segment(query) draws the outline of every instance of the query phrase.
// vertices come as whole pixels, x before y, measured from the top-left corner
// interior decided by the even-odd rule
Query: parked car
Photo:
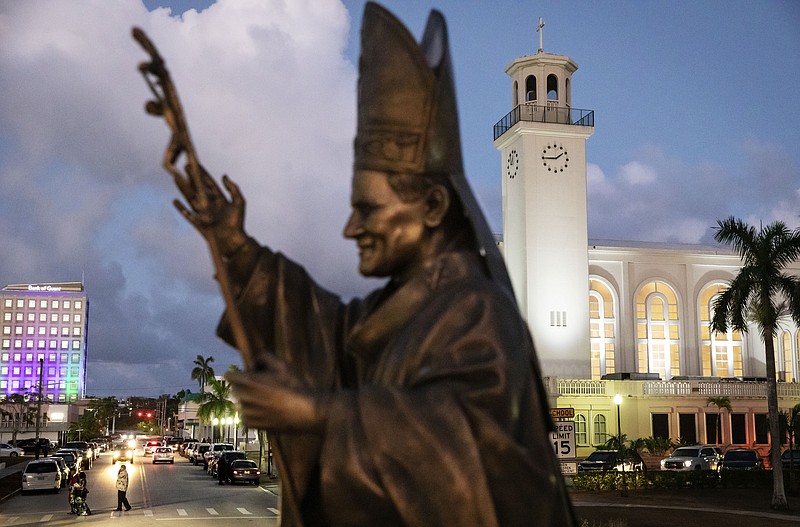
[[[64,443],[63,448],[72,448],[76,449],[80,452],[82,459],[82,468],[86,470],[91,468],[94,460],[94,453],[91,445],[86,441],[69,441]]]
[[[115,449],[112,454],[112,465],[118,462],[128,462],[133,463],[134,459],[134,449],[130,447],[126,444],[122,444]]]
[[[230,450],[216,452],[209,462],[208,472],[213,477],[218,477],[217,469],[219,462],[223,457],[230,467],[230,464],[234,461],[240,459],[246,459],[247,457],[245,452]]]
[[[84,467],[84,460],[79,450],[74,448],[63,448],[58,450],[50,456],[60,456],[63,454],[71,454],[73,457],[75,465],[74,470],[76,472]]]
[[[60,489],[62,478],[58,463],[50,459],[43,458],[36,460],[30,461],[22,474],[22,481],[21,492],[24,494],[33,490],[49,490],[57,494]]]
[[[788,470],[793,467],[796,470],[800,470],[800,449],[796,449],[790,450],[786,449],[781,456],[782,466],[784,470]]]
[[[203,456],[209,449],[211,445],[208,443],[198,443],[192,448],[191,453],[188,457],[195,467],[199,463],[203,462]]]
[[[741,470],[759,470],[763,469],[763,462],[757,450],[738,448],[729,450],[724,455],[721,465],[720,471]]]
[[[187,438],[182,441],[178,446],[178,453],[183,456],[188,458],[187,451],[192,445],[197,444],[199,440],[192,438]]]
[[[616,450],[597,450],[589,455],[585,460],[579,463],[578,468],[579,471],[588,471],[599,470],[604,471],[613,470],[629,472],[638,471],[644,471],[646,468],[644,463],[640,456],[634,451],[630,450],[623,456]]]
[[[68,451],[60,451],[60,450],[48,456],[54,458],[59,458],[63,459],[65,464],[67,468],[67,474],[68,478],[70,477],[78,471],[78,465],[79,461],[80,461],[76,452]]]
[[[65,458],[60,456],[53,456],[51,457],[41,458],[44,459],[50,459],[54,460],[58,464],[62,479],[61,480],[61,486],[62,488],[66,487],[70,477],[72,473],[70,468],[67,464]]]
[[[23,454],[24,452],[22,448],[16,447],[6,443],[0,443],[0,457],[15,457]]]
[[[661,460],[660,464],[663,470],[717,470],[720,462],[722,458],[714,447],[696,445],[690,446],[680,447],[676,449],[667,457]]]
[[[245,459],[238,459],[233,461],[232,461],[228,479],[231,484],[238,482],[247,482],[259,486],[261,473],[256,463],[253,461]]]
[[[230,450],[234,450],[234,445],[230,443],[213,443],[207,451],[203,455],[203,460],[204,469],[208,470],[208,465],[209,461],[214,454],[215,453]]]
[[[149,440],[145,442],[143,449],[143,453],[145,456],[153,453],[155,449],[164,446],[163,442],[160,440]]]
[[[155,464],[159,462],[164,462],[174,464],[174,453],[171,447],[163,446],[154,449],[152,454],[153,456],[152,463]]]
[[[36,438],[26,438],[16,442],[16,447],[23,449],[24,453],[35,453],[37,443]],[[46,451],[52,450],[52,445],[49,439],[40,437],[38,442],[40,454]]]

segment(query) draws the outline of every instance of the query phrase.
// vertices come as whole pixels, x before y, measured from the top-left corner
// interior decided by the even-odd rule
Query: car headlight
[[[683,465],[688,468],[689,467],[691,467],[692,463],[692,461],[691,460],[687,460],[685,461],[684,461]]]
[[[663,470],[664,466],[665,468],[666,462],[666,461],[661,459],[660,464]]]

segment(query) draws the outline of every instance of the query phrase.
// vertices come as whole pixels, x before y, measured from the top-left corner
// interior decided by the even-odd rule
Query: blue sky
[[[161,394],[195,386],[188,378],[195,355],[214,355],[221,371],[239,357],[214,337],[213,330],[222,307],[204,244],[171,207],[177,193],[159,163],[168,136],[164,124],[142,112],[148,93],[135,65],[146,58],[130,37],[131,25],[142,26],[159,48],[175,78],[202,161],[213,174],[228,174],[242,185],[248,204],[247,228],[256,237],[303,263],[322,284],[348,298],[380,285],[357,276],[354,244],[340,237],[347,210],[355,115],[355,90],[359,27],[363,0],[232,0],[185,2],[163,0],[85,1],[36,0],[0,3],[0,176],[0,284],[85,279],[90,301],[88,392],[96,395]],[[569,55],[580,67],[573,77],[573,106],[595,110],[595,134],[587,141],[589,238],[672,243],[709,243],[715,221],[732,214],[754,223],[781,220],[795,228],[800,208],[800,89],[800,3],[789,1],[509,1],[444,0],[437,2],[392,0],[383,3],[419,37],[431,7],[439,8],[447,18],[454,62],[466,171],[493,228],[500,232],[500,157],[492,145],[492,125],[511,110],[510,82],[503,69],[515,58],[537,52],[537,18],[544,17],[544,51]]]

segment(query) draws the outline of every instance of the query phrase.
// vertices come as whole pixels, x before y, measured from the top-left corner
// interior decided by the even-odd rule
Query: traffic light
[[[151,419],[153,416],[153,411],[149,410],[138,410],[136,414],[138,418],[147,419]]]

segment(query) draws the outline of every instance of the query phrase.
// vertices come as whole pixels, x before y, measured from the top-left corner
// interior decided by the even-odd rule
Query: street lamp
[[[620,408],[624,398],[619,394],[616,394],[613,399],[614,404],[616,405],[617,413],[618,446],[619,459],[622,464],[622,483],[621,496],[627,496],[627,487],[625,467],[625,458],[623,450],[623,446],[621,426]]]

